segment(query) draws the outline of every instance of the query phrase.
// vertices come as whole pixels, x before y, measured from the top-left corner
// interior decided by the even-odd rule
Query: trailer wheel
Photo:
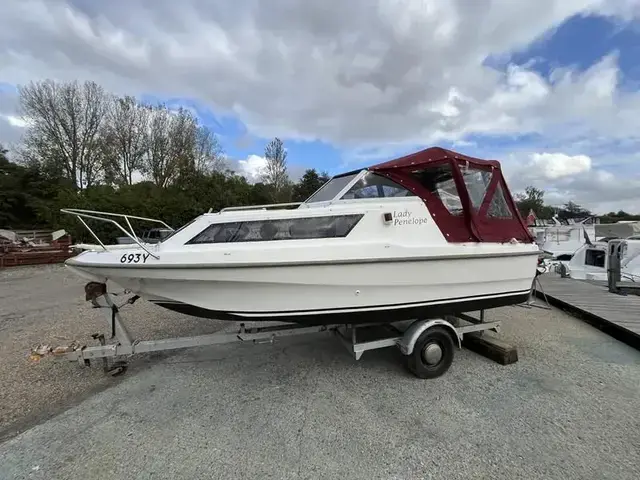
[[[449,331],[442,327],[435,326],[428,329],[420,335],[413,350],[412,354],[407,357],[407,367],[413,374],[422,379],[431,379],[442,375],[448,370],[453,361],[455,346],[453,340]]]

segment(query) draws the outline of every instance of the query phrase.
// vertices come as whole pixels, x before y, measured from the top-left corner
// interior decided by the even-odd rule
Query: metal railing
[[[169,230],[174,231],[174,229],[161,220],[131,215],[97,211],[71,208],[72,209],[60,209],[62,213],[73,215],[78,219],[91,234],[105,251],[110,251],[93,230],[89,226],[84,219],[92,219],[113,224],[119,229],[136,244],[152,257],[159,259],[160,257],[152,252],[140,242],[131,224],[130,219],[138,220],[161,224]],[[127,230],[115,220],[107,217],[124,218],[129,229]]]
[[[290,203],[285,203],[267,204],[261,205],[245,206],[227,207],[220,210],[220,213],[228,211],[233,211],[252,210],[256,209],[279,208],[283,208],[293,206],[300,206],[305,202],[288,202]]]

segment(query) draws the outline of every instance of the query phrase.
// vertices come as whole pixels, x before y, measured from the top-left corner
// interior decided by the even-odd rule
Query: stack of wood
[[[33,231],[22,231],[0,230],[0,268],[15,266],[60,263],[74,255],[71,246],[71,237],[64,230],[52,231],[37,230]]]

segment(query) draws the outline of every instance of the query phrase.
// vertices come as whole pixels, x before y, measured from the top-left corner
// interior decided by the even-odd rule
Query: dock
[[[544,300],[544,294],[550,304],[564,310],[573,315],[596,327],[615,338],[635,348],[640,350],[640,296],[631,294],[627,295],[621,295],[609,292],[606,285],[568,278],[564,278],[554,273],[548,273],[538,276],[540,286],[536,285],[535,292],[537,297]]]

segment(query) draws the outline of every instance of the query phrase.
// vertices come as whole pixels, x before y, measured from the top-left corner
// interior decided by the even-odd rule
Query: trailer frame
[[[32,358],[39,359],[48,354],[58,359],[78,362],[82,366],[91,366],[93,360],[101,360],[105,372],[113,376],[120,375],[127,370],[128,365],[125,359],[137,354],[236,343],[274,343],[277,338],[316,333],[332,333],[339,338],[355,360],[359,360],[364,352],[394,346],[406,357],[409,370],[420,378],[434,378],[445,373],[451,365],[456,347],[461,349],[464,335],[479,335],[488,330],[499,332],[500,321],[485,322],[485,312],[481,309],[479,318],[463,313],[443,318],[410,320],[402,322],[348,325],[340,324],[310,326],[292,323],[248,327],[242,322],[236,331],[162,339],[141,340],[133,339],[121,314],[121,309],[136,302],[140,296],[134,295],[119,305],[115,303],[105,284],[90,282],[85,287],[86,298],[96,308],[102,309],[111,328],[109,339],[102,332],[91,335],[100,345],[87,346],[74,342],[67,346],[52,348],[40,346],[32,351]]]

